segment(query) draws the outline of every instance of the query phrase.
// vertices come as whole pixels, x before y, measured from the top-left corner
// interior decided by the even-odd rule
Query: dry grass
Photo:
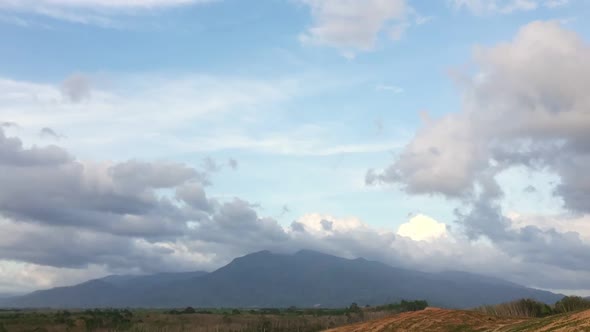
[[[556,315],[544,318],[512,317],[500,317],[473,311],[452,310],[429,308],[423,311],[403,313],[373,321],[354,324],[328,330],[330,332],[381,332],[390,331],[459,332],[482,331],[512,332],[527,331],[559,331],[563,332],[576,331],[590,331],[590,310],[576,313]]]

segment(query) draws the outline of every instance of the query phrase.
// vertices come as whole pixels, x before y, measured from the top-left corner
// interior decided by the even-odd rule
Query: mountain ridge
[[[455,271],[447,271],[439,273],[430,273],[405,269],[362,258],[349,259],[308,250],[302,250],[292,254],[278,254],[265,250],[235,258],[228,264],[210,273],[202,272],[163,273],[144,276],[110,276],[85,282],[77,285],[33,292],[4,302],[4,306],[27,307],[240,307],[309,307],[319,305],[326,307],[342,307],[354,302],[361,304],[380,304],[407,299],[425,299],[434,305],[455,308],[464,308],[510,301],[517,298],[528,297],[550,303],[559,300],[563,295],[525,287],[500,279]]]

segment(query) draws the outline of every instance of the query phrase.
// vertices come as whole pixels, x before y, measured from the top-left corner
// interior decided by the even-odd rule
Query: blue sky
[[[0,78],[4,91],[0,99],[0,120],[18,124],[4,128],[7,136],[18,137],[26,147],[56,145],[68,151],[82,162],[113,163],[135,160],[150,162],[173,161],[208,172],[207,195],[225,203],[236,197],[251,202],[259,215],[272,218],[285,228],[309,214],[320,214],[336,220],[354,218],[375,229],[393,232],[417,215],[428,216],[454,230],[468,228],[456,212],[477,205],[464,194],[456,195],[435,186],[427,190],[408,180],[391,180],[385,171],[390,164],[398,173],[413,176],[398,160],[408,159],[409,144],[420,139],[430,123],[465,110],[470,90],[467,78],[487,73],[477,58],[478,50],[493,50],[513,41],[521,29],[535,21],[552,22],[583,40],[590,39],[590,6],[584,0],[447,0],[434,1],[374,0],[369,1],[337,0],[184,1],[142,0],[118,3],[106,0],[0,1]],[[520,165],[503,169],[497,176],[504,195],[498,201],[506,216],[525,215],[586,220],[586,211],[567,209],[567,198],[554,195],[556,183],[566,176],[550,166],[535,168]],[[22,288],[68,282],[59,268],[7,256],[5,264],[12,271],[21,271],[23,263],[56,268],[46,284],[33,281]],[[80,277],[114,270],[105,263],[90,266]],[[367,171],[382,172],[379,183],[366,183]],[[473,193],[486,192],[484,180],[475,178]],[[539,280],[539,287],[560,288],[557,281]],[[587,236],[585,222],[580,221],[579,236]],[[41,128],[49,128],[54,134],[38,135]],[[204,165],[207,158],[215,164],[208,170]],[[235,170],[227,164],[230,159],[237,161]],[[571,281],[569,288],[580,289],[579,285]],[[206,262],[213,267],[225,261]],[[500,248],[501,253],[519,256]],[[11,219],[12,215],[4,210],[4,217]],[[161,190],[163,196],[173,191]]]

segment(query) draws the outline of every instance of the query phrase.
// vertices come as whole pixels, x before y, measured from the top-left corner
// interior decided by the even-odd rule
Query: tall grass
[[[474,310],[490,315],[506,317],[544,317],[553,314],[553,310],[549,305],[530,299],[522,299],[514,301],[495,305],[482,306],[474,309]]]

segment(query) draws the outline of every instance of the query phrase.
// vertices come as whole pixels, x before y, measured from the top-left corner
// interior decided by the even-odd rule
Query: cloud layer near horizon
[[[238,198],[221,200],[207,195],[207,188],[210,183],[206,169],[200,170],[183,164],[132,160],[122,162],[82,161],[56,145],[26,147],[19,138],[7,136],[2,129],[0,133],[0,212],[0,256],[4,261],[21,266],[18,273],[27,273],[23,278],[39,287],[61,284],[108,273],[143,273],[166,271],[213,269],[240,255],[264,249],[280,252],[293,252],[302,248],[312,249],[347,257],[363,257],[401,266],[431,270],[464,270],[495,275],[512,274],[513,280],[544,287],[561,287],[582,288],[590,277],[586,264],[579,264],[575,259],[557,261],[540,255],[534,260],[524,260],[501,247],[473,241],[461,234],[447,231],[444,225],[424,216],[417,216],[398,230],[377,229],[356,218],[337,218],[328,215],[312,214],[303,216],[288,226],[282,226],[274,219],[260,216],[255,205]],[[551,231],[542,235],[550,235],[568,250],[579,250],[579,255],[585,255],[586,244],[572,241],[578,236]],[[8,281],[17,272],[9,270],[0,271],[0,279],[7,289],[14,289],[15,284]],[[549,267],[562,273],[551,276],[538,276],[533,271]],[[526,228],[519,229],[522,234],[537,235]],[[530,251],[530,247],[515,246],[515,250]],[[517,238],[515,243],[529,243],[526,238]]]

